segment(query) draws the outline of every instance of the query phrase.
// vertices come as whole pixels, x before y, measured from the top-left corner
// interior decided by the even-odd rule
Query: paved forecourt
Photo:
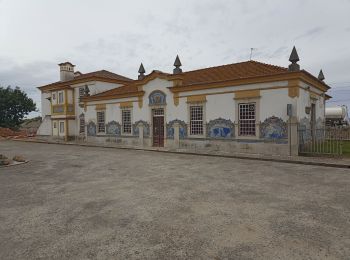
[[[10,156],[20,154],[31,161],[26,164],[0,169],[0,259],[187,259],[346,259],[350,254],[350,202],[349,198],[350,182],[350,171],[345,169],[260,161],[143,151],[5,141],[0,141],[0,153]]]

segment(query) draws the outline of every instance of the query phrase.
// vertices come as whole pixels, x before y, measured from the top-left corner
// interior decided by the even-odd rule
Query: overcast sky
[[[330,93],[333,97],[330,104],[346,104],[350,106],[350,0],[320,0],[316,1],[298,0],[291,1],[273,0],[175,0],[120,1],[114,0],[66,0],[52,1],[44,0],[0,0],[0,85],[5,86],[9,85],[21,87],[34,99],[40,109],[40,93],[35,87],[60,80],[57,63],[69,61],[76,65],[76,69],[84,73],[104,69],[136,79],[139,65],[142,61],[148,74],[154,69],[171,72],[176,54],[180,56],[184,71],[248,60],[250,55],[250,48],[256,48],[253,53],[254,60],[287,67],[290,51],[295,44],[299,54],[301,67],[317,76],[320,69],[322,68],[328,84],[333,87]]]

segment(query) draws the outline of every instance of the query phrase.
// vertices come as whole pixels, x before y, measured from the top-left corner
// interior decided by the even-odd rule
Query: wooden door
[[[154,110],[153,111],[153,146],[158,147],[164,147],[164,113],[163,109],[156,109]]]

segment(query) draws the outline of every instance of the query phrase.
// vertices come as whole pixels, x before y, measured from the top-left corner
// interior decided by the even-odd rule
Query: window
[[[64,103],[63,96],[63,92],[59,92],[58,97],[58,102],[59,104],[63,104]]]
[[[79,90],[79,97],[83,97],[84,95],[85,90],[84,87],[80,87]]]
[[[52,99],[55,100],[56,98],[56,94],[54,92],[52,95]]]
[[[122,127],[123,133],[130,134],[131,134],[131,110],[122,110]]]
[[[64,133],[64,122],[60,122],[59,124],[60,130],[59,128],[60,132],[60,133]]]
[[[53,128],[57,128],[57,126],[56,122],[53,122]]]
[[[239,106],[239,135],[244,136],[255,136],[256,134],[256,103],[240,103]]]
[[[203,135],[203,106],[201,105],[197,105],[195,106],[190,106],[190,134],[193,135]]]
[[[85,118],[83,113],[81,116],[80,114],[79,121],[79,131],[80,133],[84,133],[85,131]]]
[[[105,132],[105,111],[101,111],[97,112],[97,124],[98,132]]]

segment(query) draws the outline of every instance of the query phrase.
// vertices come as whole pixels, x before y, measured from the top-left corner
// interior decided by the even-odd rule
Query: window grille
[[[79,90],[79,97],[83,97],[85,93],[85,88],[84,87],[80,87]]]
[[[162,109],[153,109],[153,116],[164,116],[164,109],[160,108]]]
[[[130,134],[131,134],[131,111],[129,110],[122,110],[122,125],[123,133]]]
[[[203,106],[190,106],[190,134],[193,135],[203,135]]]
[[[256,104],[254,103],[243,103],[239,104],[239,135],[244,136],[255,136],[256,134]]]
[[[98,132],[105,132],[105,111],[101,111],[97,112],[97,124]]]
[[[79,119],[80,119],[79,127],[79,131],[80,133],[84,133],[85,131],[85,119],[84,115],[81,115]]]

